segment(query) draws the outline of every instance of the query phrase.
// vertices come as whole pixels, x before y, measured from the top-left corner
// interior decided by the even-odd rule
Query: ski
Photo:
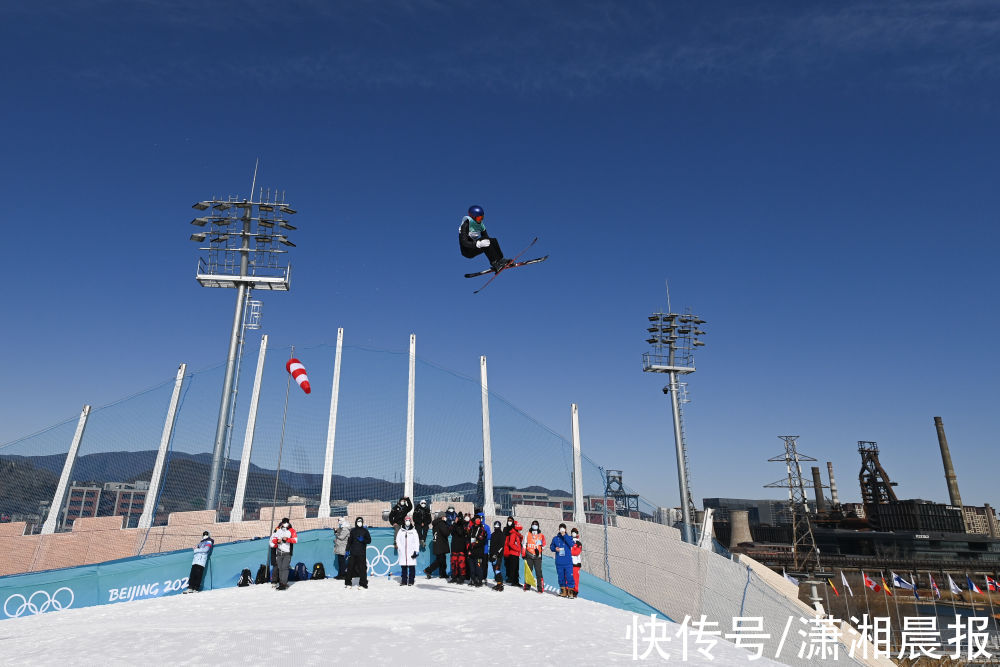
[[[547,254],[546,256],[517,262],[505,268],[513,268],[527,265],[544,261],[549,257]],[[487,269],[482,271],[473,273],[465,274],[465,278],[472,278],[489,274],[493,272],[492,269]]]
[[[501,273],[505,270],[519,265],[517,260],[527,252],[537,241],[539,237],[535,237],[527,246],[512,259],[510,263],[505,266],[491,276],[487,282],[482,285],[479,289],[473,291],[475,295],[484,289]],[[526,261],[523,263],[535,263],[535,261],[544,261],[548,256],[542,258],[538,258],[534,261]]]

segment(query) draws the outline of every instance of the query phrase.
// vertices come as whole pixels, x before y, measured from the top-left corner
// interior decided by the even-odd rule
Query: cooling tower
[[[729,517],[731,529],[730,548],[735,547],[741,543],[753,541],[749,526],[748,510],[729,510]]]

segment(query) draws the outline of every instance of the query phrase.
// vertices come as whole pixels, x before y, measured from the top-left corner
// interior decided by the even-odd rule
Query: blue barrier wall
[[[180,594],[186,589],[192,560],[192,550],[182,550],[70,568],[0,577],[0,598],[3,602],[1,619],[20,617],[47,612]],[[234,587],[243,569],[249,569],[254,576],[260,564],[268,562],[269,550],[266,538],[217,545],[213,550],[203,579],[203,590]],[[668,617],[630,594],[592,575],[581,573],[579,597],[643,615],[656,614],[662,618]],[[303,562],[310,571],[316,562],[322,562],[328,577],[336,576],[336,568],[333,554],[334,532],[331,528],[299,532],[291,563]],[[398,577],[400,570],[393,546],[392,528],[371,528],[372,542],[367,548],[368,577]],[[543,559],[543,575],[547,590],[558,590],[554,559],[547,557]],[[417,562],[418,577],[432,560],[430,549],[420,553]]]

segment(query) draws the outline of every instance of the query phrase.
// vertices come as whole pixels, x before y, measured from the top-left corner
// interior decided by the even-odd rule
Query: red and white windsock
[[[311,393],[311,388],[305,368],[301,362],[295,358],[290,358],[286,364],[286,370],[291,374],[293,378],[306,394]]]

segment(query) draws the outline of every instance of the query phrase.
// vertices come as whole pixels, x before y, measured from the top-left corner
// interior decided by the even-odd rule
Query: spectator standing
[[[364,526],[364,521],[362,517],[357,517],[354,528],[350,530],[348,549],[348,571],[344,586],[351,588],[355,577],[359,578],[359,586],[364,589],[368,589],[367,570],[367,545],[371,543],[371,536],[368,530]]]
[[[271,536],[270,543],[275,555],[275,566],[277,573],[278,590],[286,590],[288,586],[288,576],[293,549],[293,545],[297,542],[297,534],[287,517],[282,519]]]
[[[209,531],[204,531],[202,537],[197,546],[193,548],[194,554],[188,582],[188,587],[184,593],[195,592],[199,592],[202,590],[203,576],[212,550],[214,546],[214,540],[210,535]]]
[[[462,515],[458,515],[454,523],[451,527],[451,577],[448,582],[462,584],[468,575],[467,568],[467,559],[468,539],[467,526],[465,519]]]
[[[426,500],[420,500],[413,513],[413,521],[419,537],[421,551],[426,548],[426,541],[428,530],[432,522],[432,518],[430,509]]]
[[[574,527],[571,532],[571,537],[575,543],[571,548],[571,553],[573,564],[574,585],[571,597],[575,599],[578,595],[580,574],[582,566],[582,543],[579,537],[579,533],[578,529]]]
[[[537,519],[531,523],[528,533],[525,538],[524,555],[525,563],[527,571],[531,573],[535,580],[538,593],[544,593],[544,585],[542,575],[542,558],[546,542],[544,534],[541,531]],[[526,580],[523,587],[524,591],[529,591],[530,587]]]
[[[432,524],[433,536],[432,550],[435,558],[430,567],[424,570],[425,575],[429,580],[437,569],[440,578],[447,578],[447,558],[450,551],[449,546],[449,539],[451,526],[444,514],[439,514]]]
[[[571,551],[574,544],[573,540],[567,533],[566,525],[562,523],[559,526],[559,533],[552,539],[550,547],[551,551],[555,552],[555,560],[560,586],[560,597],[570,597],[574,585],[573,572],[573,563]]]
[[[351,528],[347,523],[347,519],[341,516],[338,520],[338,527],[335,532],[335,542],[334,553],[336,557],[337,566],[338,570],[335,579],[342,580],[347,579],[347,552]]]
[[[505,535],[502,529],[502,525],[500,521],[496,520],[493,525],[493,529],[491,533],[489,552],[489,559],[492,564],[495,584],[494,590],[502,592],[504,583],[502,574],[504,545]]]
[[[505,540],[504,543],[504,566],[507,583],[514,586],[520,586],[519,575],[520,558],[522,557],[524,548],[523,543],[522,526],[511,517],[507,517],[507,525],[504,529]]]
[[[469,572],[471,586],[482,587],[484,577],[485,551],[488,544],[487,532],[480,515],[476,515],[468,531]]]
[[[404,521],[405,517],[409,515],[413,509],[412,501],[407,497],[403,496],[391,510],[388,517],[388,521],[393,528],[393,536],[394,542],[397,534]]]
[[[411,517],[407,516],[404,520],[403,526],[396,535],[395,542],[399,556],[398,560],[401,567],[401,586],[414,585],[415,567],[420,545],[420,539]]]

